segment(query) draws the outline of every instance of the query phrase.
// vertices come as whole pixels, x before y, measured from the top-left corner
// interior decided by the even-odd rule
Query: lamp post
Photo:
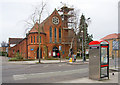
[[[89,20],[90,18],[86,19],[84,21],[84,30],[85,34],[84,32],[85,36],[84,34],[85,38],[85,53],[84,51],[85,55],[84,61],[86,61],[86,36],[87,26],[86,28],[87,23],[85,22],[89,22]]]
[[[83,53],[84,51],[83,46],[84,48],[83,43],[83,35],[84,37],[83,33],[84,34],[83,30],[81,31],[82,35],[82,53],[83,63],[84,61],[84,54]]]
[[[41,42],[40,35],[40,29],[38,33],[39,33],[39,63],[41,63],[41,55],[40,57],[41,53],[40,54],[41,51],[41,47],[40,49],[41,45],[41,44],[40,40]]]
[[[81,24],[82,31],[81,31],[83,35],[82,38],[82,52],[83,62],[86,61],[86,37],[87,31],[86,33],[87,29],[87,25],[86,27],[88,20],[91,18],[85,19],[85,17],[82,13],[81,20],[82,23]],[[83,53],[84,51],[84,55]]]

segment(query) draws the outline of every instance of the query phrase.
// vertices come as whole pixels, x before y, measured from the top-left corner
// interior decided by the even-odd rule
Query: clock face
[[[56,25],[59,24],[59,18],[55,16],[55,17],[52,18],[52,23]]]

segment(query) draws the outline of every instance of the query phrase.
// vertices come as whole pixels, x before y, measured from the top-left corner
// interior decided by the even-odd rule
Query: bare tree
[[[72,37],[70,48],[69,53],[71,53],[71,49],[73,48],[73,43],[77,37],[78,42],[77,40],[77,42],[78,46],[76,46],[80,48],[78,49],[80,49],[81,42],[84,42],[83,43],[82,47],[83,45],[82,49],[84,46],[84,51],[86,50],[87,41],[90,39],[91,39],[93,38],[87,35],[89,35],[87,31],[87,29],[90,21],[91,22],[89,19],[91,18],[85,19],[85,17],[81,19],[80,15],[80,11],[78,9],[74,9],[74,12],[73,10],[72,15],[73,15],[75,16],[70,18],[71,22],[73,22],[72,25],[72,30],[73,28],[75,33]],[[85,38],[81,40],[83,41],[81,41],[80,42],[80,37],[83,36],[82,38]],[[84,54],[84,56],[86,56],[85,53],[85,51]],[[82,30],[83,32],[84,33],[81,32]]]
[[[70,14],[74,16],[70,18],[69,21],[73,23],[71,23],[72,25],[71,26],[74,31],[74,36],[73,34],[70,46],[70,49],[74,48],[73,47],[73,43],[76,37],[79,32],[79,22],[80,14],[80,10],[78,9],[73,9],[75,10],[70,13]],[[69,49],[69,53],[72,53],[70,51]]]
[[[42,54],[40,54],[41,48],[40,50],[41,46],[41,44],[40,40],[41,42],[40,37],[40,33],[42,28],[41,24],[40,26],[42,20],[41,17],[42,19],[44,8],[45,10],[46,3],[42,2],[40,6],[36,7],[33,13],[29,18],[31,19],[26,21],[25,21],[30,28],[25,29],[27,30],[33,28],[31,27],[36,27],[34,28],[38,31],[39,41],[39,63],[41,63],[41,59],[40,55]]]

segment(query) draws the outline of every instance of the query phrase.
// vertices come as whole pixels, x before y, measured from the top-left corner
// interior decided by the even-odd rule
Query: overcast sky
[[[47,0],[43,0],[43,1],[47,3],[46,10],[46,14],[45,13],[44,17],[47,16],[46,17],[53,12],[55,8],[59,8],[63,5],[59,2],[67,3],[68,6],[70,6],[72,5],[78,9],[80,9],[80,15],[83,13],[87,19],[89,17],[91,18],[91,22],[89,25],[88,32],[91,34],[93,34],[93,38],[94,40],[98,40],[103,37],[109,34],[116,33],[118,32],[118,1],[120,0]],[[3,40],[4,41],[8,42],[8,38],[11,37],[16,38],[14,37],[20,38],[18,37],[22,38],[25,37],[25,30],[26,28],[24,20],[27,20],[30,15],[31,15],[34,10],[35,6],[40,4],[42,0],[4,0],[0,0],[0,44]]]

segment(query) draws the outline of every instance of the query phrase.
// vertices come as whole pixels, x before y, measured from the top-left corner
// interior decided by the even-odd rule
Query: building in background
[[[0,51],[1,52],[7,52],[8,54],[8,43],[7,43],[3,41],[1,44]]]
[[[8,52],[8,43],[7,43],[3,41],[1,44],[0,51],[0,55],[5,56],[7,56]]]
[[[120,51],[119,53],[120,49],[120,33],[112,33],[114,34],[110,34],[102,38],[101,40],[107,40],[109,43],[109,55],[110,57],[114,57],[115,55],[115,51],[116,49],[117,57],[120,55]]]
[[[61,56],[64,58],[68,56],[69,51],[72,39],[75,34],[74,30],[68,28],[68,19],[72,16],[67,13],[72,10],[74,9],[70,8],[69,8],[65,6],[58,10],[64,14],[60,15],[59,15],[58,11],[55,9],[52,14],[43,21],[40,25],[41,26],[40,33],[41,52],[41,58],[45,59],[50,58],[57,58]],[[36,23],[31,30],[27,33],[25,38],[9,38],[9,46],[8,53],[9,57],[13,57],[17,54],[16,53],[22,54],[20,55],[25,59],[38,59],[39,57],[39,41],[37,25],[39,23]],[[77,42],[72,42],[74,43],[73,47],[73,51],[76,53],[77,53],[77,44],[74,44]],[[60,56],[57,54],[60,53]]]

